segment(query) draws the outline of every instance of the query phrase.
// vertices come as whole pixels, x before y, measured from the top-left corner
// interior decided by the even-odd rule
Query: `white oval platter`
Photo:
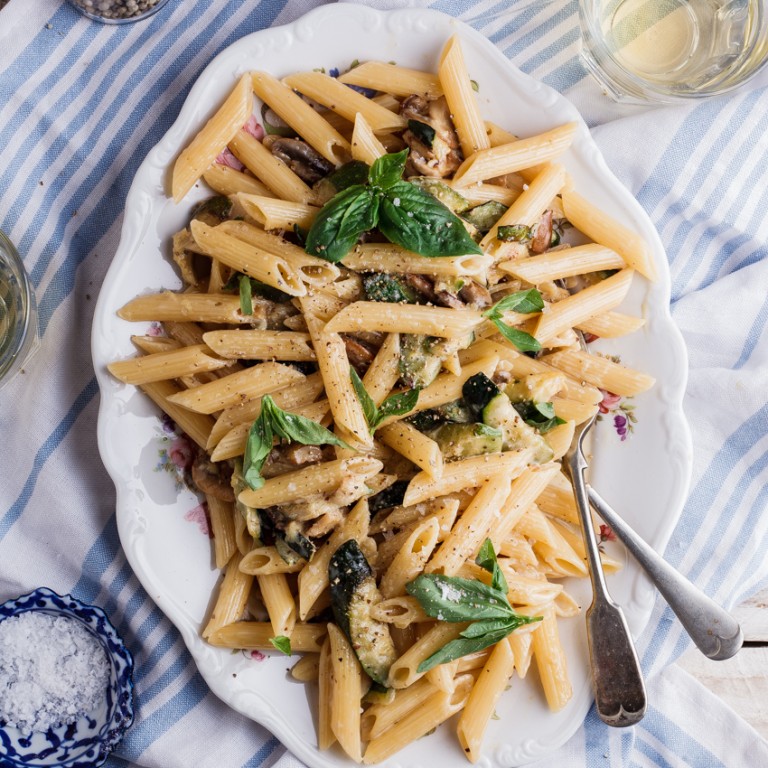
[[[177,206],[167,196],[169,170],[176,156],[226,96],[242,73],[261,68],[278,76],[319,67],[345,69],[356,59],[379,59],[434,72],[441,47],[452,34],[459,34],[470,75],[477,83],[483,116],[520,136],[532,135],[571,120],[580,123],[575,143],[562,159],[580,192],[650,241],[661,277],[654,285],[637,278],[622,309],[648,318],[645,327],[633,336],[602,345],[601,349],[656,377],[656,388],[634,400],[637,423],[629,438],[621,442],[608,417],[597,427],[592,460],[592,483],[659,552],[663,549],[681,510],[687,492],[691,462],[690,438],[681,407],[687,369],[685,348],[669,314],[669,273],[662,245],[647,215],[611,173],[574,107],[557,93],[520,72],[482,35],[450,17],[428,9],[380,12],[362,6],[332,4],[317,9],[292,24],[247,35],[217,56],[194,85],[175,124],[148,156],[137,173],[127,199],[120,244],[103,285],[96,309],[92,338],[93,358],[101,391],[98,438],[102,459],[116,486],[118,528],[125,554],[146,591],[177,627],[208,686],[230,706],[265,726],[311,767],[334,768],[352,763],[337,751],[317,751],[312,690],[289,680],[287,659],[275,653],[259,663],[243,655],[211,647],[199,638],[219,575],[212,562],[210,542],[189,519],[199,500],[159,466],[167,461],[168,442],[154,406],[134,388],[115,381],[106,372],[106,363],[135,354],[129,336],[146,331],[146,325],[119,320],[115,311],[136,295],[181,287],[168,253],[171,235],[186,224],[191,207],[208,192],[197,187]],[[525,680],[514,678],[486,732],[482,765],[505,767],[531,762],[564,743],[583,722],[592,701],[583,615],[560,622],[574,691],[572,701],[558,713],[548,711],[533,670]],[[385,763],[387,767],[467,764],[449,724],[413,744]],[[654,592],[632,560],[608,581],[637,636],[650,616]],[[591,598],[588,583],[568,584],[584,608]]]

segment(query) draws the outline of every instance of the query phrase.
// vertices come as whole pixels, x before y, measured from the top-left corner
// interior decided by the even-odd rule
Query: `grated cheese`
[[[45,731],[49,728],[73,722],[82,715],[93,712],[105,698],[110,675],[109,663],[104,648],[95,636],[78,620],[37,611],[28,611],[0,622],[0,720],[28,735],[33,731]]]

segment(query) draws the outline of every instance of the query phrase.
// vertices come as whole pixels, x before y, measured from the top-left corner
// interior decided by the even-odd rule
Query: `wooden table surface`
[[[706,658],[695,648],[689,651],[679,660],[678,664],[729,705],[757,730],[764,738],[768,738],[768,590],[765,590],[735,609],[732,613],[740,623],[745,637],[744,647],[734,658],[724,661],[713,661]]]

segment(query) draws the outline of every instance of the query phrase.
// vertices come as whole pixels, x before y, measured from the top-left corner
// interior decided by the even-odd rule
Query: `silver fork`
[[[595,693],[596,710],[601,719],[610,726],[619,727],[634,725],[643,718],[646,708],[646,692],[639,661],[624,613],[611,597],[604,576],[597,539],[592,522],[584,473],[588,465],[583,450],[583,439],[595,422],[596,414],[587,421],[577,426],[572,443],[564,457],[564,467],[572,483],[581,525],[594,599],[586,614],[588,643]]]

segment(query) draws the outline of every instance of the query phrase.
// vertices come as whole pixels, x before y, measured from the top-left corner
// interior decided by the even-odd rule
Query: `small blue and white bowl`
[[[102,609],[85,604],[70,596],[61,596],[46,588],[39,589],[0,605],[0,621],[30,611],[38,611],[79,620],[102,644],[110,664],[110,680],[103,700],[97,708],[71,723],[24,736],[18,729],[0,720],[0,764],[5,768],[95,768],[103,763],[133,722],[133,658]]]

